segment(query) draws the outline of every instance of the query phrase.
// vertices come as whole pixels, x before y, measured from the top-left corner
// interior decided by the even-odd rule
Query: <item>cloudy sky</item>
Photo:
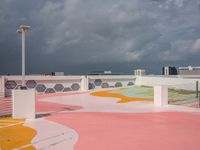
[[[26,56],[27,68],[27,72],[32,74],[49,72],[54,71],[63,71],[67,74],[80,74],[87,73],[94,70],[111,70],[115,72],[132,73],[135,68],[146,68],[148,73],[153,73],[157,74],[161,73],[161,68],[165,65],[186,66],[191,65],[196,66],[200,65],[200,0],[108,0],[104,1],[100,0],[43,0],[38,2],[29,0],[0,0],[0,74],[19,74],[21,71],[21,37],[15,33],[19,25],[24,24],[30,25],[31,29],[27,34],[27,51]]]

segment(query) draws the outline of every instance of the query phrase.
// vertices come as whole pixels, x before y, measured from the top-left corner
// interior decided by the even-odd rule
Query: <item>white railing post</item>
[[[161,106],[168,105],[168,87],[166,86],[161,85],[157,85],[155,86],[154,87],[154,105],[157,106]]]
[[[81,91],[87,91],[88,89],[88,77],[86,76],[81,76]]]

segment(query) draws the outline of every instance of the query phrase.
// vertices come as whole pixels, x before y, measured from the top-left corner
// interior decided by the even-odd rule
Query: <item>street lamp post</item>
[[[26,89],[25,82],[25,34],[28,30],[30,27],[30,26],[25,25],[21,25],[17,31],[17,33],[22,35],[22,85],[21,89]]]

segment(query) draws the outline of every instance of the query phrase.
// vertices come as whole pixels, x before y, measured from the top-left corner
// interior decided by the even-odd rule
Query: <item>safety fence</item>
[[[174,86],[168,86],[168,98],[169,104],[176,105],[186,106],[196,108],[200,108],[200,100],[199,95],[200,97],[199,90],[199,85],[198,81],[194,82],[193,82],[185,84],[181,84]],[[180,87],[184,87],[184,89],[182,88]]]
[[[11,98],[8,98],[0,97],[0,117],[10,116],[12,111],[12,102]]]

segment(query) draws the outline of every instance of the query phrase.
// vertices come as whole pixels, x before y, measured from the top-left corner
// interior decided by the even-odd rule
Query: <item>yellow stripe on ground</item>
[[[116,103],[124,103],[138,101],[152,101],[152,99],[148,98],[142,98],[128,97],[121,94],[115,93],[111,93],[111,90],[106,90],[108,91],[99,91],[91,93],[91,95],[95,96],[106,97],[110,97],[117,98],[121,99]]]
[[[2,118],[1,120],[0,118],[0,123],[1,125],[6,124],[3,126],[1,126],[0,131],[0,148],[3,150],[11,150],[20,147],[25,146],[23,145],[31,144],[31,142],[34,137],[37,133],[34,129],[24,126],[23,125],[24,121],[25,123],[25,119],[16,119],[6,118]],[[36,149],[32,146],[25,148],[22,149],[25,150],[34,150]]]
[[[8,120],[2,119],[4,120],[0,119],[0,122],[3,123],[3,122],[10,123],[16,123],[21,122],[19,121],[12,120]],[[20,121],[22,122],[24,122],[24,121]]]
[[[14,123],[4,122],[0,122],[0,126],[7,126],[16,124],[18,123]]]

